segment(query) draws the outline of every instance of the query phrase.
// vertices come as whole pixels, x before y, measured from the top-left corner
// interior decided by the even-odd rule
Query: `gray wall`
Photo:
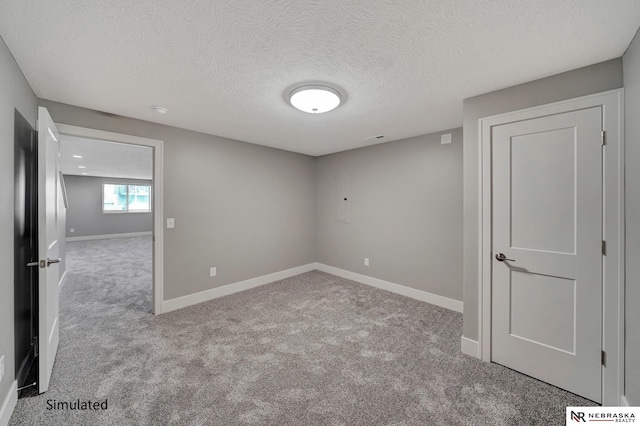
[[[103,214],[102,209],[102,183],[139,184],[151,184],[151,181],[145,180],[122,179],[112,178],[65,175],[65,182],[70,206],[67,213],[66,237],[75,237],[152,231],[152,213],[115,213]],[[70,232],[70,228],[74,228],[74,233]]]
[[[0,405],[3,403],[15,378],[14,339],[14,237],[14,116],[16,108],[35,129],[38,103],[35,96],[4,42],[1,38],[0,40],[0,201],[2,207],[0,211],[0,272],[0,330],[0,356],[5,355],[5,374],[3,379],[0,383]]]
[[[317,161],[317,260],[322,263],[458,300],[462,300],[462,129],[454,129],[452,144],[440,145],[440,133],[391,142],[321,157]],[[349,197],[351,224],[335,222],[337,179],[350,179],[350,193]],[[370,267],[364,266],[364,257],[370,258]]]
[[[623,86],[622,69],[622,60],[619,58],[519,85],[464,100],[463,106],[464,152],[463,159],[464,181],[464,264],[463,276],[464,296],[464,318],[463,335],[472,340],[478,340],[479,330],[478,312],[479,300],[478,261],[480,241],[478,237],[479,229],[479,201],[480,193],[478,185],[479,142],[478,137],[478,119],[485,117],[591,94],[619,88]]]
[[[164,216],[175,218],[175,228],[164,231],[164,299],[166,300],[314,262],[315,258],[315,161],[312,157],[124,117],[106,115],[96,111],[48,101],[41,100],[40,104],[48,108],[54,122],[144,137],[164,140]],[[209,269],[212,265],[217,267],[217,277],[209,278]]]
[[[640,57],[640,33],[636,35],[623,58],[624,68],[625,102],[625,162],[626,242],[626,320],[625,359],[626,365],[625,394],[631,406],[640,406],[640,265],[638,261],[640,257],[640,122]]]

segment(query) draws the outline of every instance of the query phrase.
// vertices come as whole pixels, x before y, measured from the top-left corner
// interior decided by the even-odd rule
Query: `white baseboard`
[[[62,276],[59,281],[59,288],[60,290],[63,286],[67,275],[67,271],[65,270]]]
[[[7,426],[15,408],[17,403],[17,381],[14,381],[0,408],[0,426]]]
[[[276,281],[311,271],[316,269],[316,263],[309,264],[246,280],[188,295],[168,300],[162,302],[162,313],[165,313],[228,295],[253,288]]]
[[[626,397],[627,396],[622,395],[621,398],[621,406],[626,407],[630,407],[630,404]]]
[[[153,231],[146,231],[144,232],[121,233],[113,234],[94,235],[88,236],[66,237],[65,240],[67,242],[82,241],[94,240],[107,239],[120,238],[142,236],[151,236]]]
[[[402,285],[367,276],[342,269],[320,263],[316,263],[318,270],[342,277],[388,291],[399,294],[452,310],[459,312],[463,312],[463,302],[434,294]]]
[[[465,354],[473,357],[481,360],[480,347],[479,342],[474,340],[469,339],[461,335],[461,352]]]

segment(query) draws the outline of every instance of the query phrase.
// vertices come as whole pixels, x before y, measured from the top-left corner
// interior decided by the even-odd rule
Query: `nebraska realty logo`
[[[574,425],[593,422],[598,422],[600,425],[602,422],[609,423],[635,423],[640,416],[640,407],[566,407],[566,425]]]

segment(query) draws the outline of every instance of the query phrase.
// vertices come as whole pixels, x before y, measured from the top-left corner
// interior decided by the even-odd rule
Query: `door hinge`
[[[607,352],[603,351],[601,353],[601,362],[602,366],[605,366],[606,368],[606,353]]]
[[[602,255],[605,256],[606,256],[606,241],[602,241],[602,247],[601,245]]]
[[[606,145],[606,133],[605,131],[601,131],[601,145],[604,146]]]

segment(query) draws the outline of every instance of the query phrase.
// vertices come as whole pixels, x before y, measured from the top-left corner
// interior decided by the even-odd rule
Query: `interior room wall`
[[[640,257],[640,123],[638,119],[640,115],[640,34],[637,33],[631,44],[623,57],[625,96],[625,182],[626,222],[626,306],[625,313],[626,317],[625,346],[625,395],[631,406],[640,406],[640,266],[637,261]]]
[[[69,175],[65,175],[66,186],[69,202],[69,207],[67,214],[66,237],[79,237],[144,232],[151,232],[153,220],[152,213],[102,213],[102,198],[103,184],[107,183],[122,184],[144,184],[151,185],[152,181],[146,180],[125,179]],[[74,232],[70,232],[73,227]]]
[[[0,38],[0,197],[0,255],[0,330],[0,357],[4,356],[5,370],[4,376],[0,383],[0,408],[8,397],[11,386],[15,380],[14,337],[14,214],[14,124],[15,110],[19,111],[35,129],[36,124],[37,108],[37,100],[35,95],[2,39]]]
[[[317,260],[321,263],[457,300],[462,300],[462,129],[458,129],[381,144],[320,157],[317,161]],[[338,184],[345,179],[349,181],[349,203],[350,223],[336,222],[336,213],[340,202]],[[441,144],[441,133],[452,133],[452,144]],[[364,266],[364,257],[369,258],[370,266]]]
[[[164,299],[168,300],[229,284],[315,262],[315,159],[308,156],[124,117],[104,114],[96,111],[40,99],[39,104],[48,109],[54,122],[156,139],[164,141],[164,218],[175,218],[175,228],[164,230]],[[209,267],[217,267],[217,277],[209,277]]]
[[[480,245],[479,234],[479,201],[481,194],[478,183],[479,157],[478,120],[481,118],[564,100],[623,87],[622,61],[620,57],[612,60],[600,63],[478,96],[466,99],[463,103],[463,129],[464,133],[463,152],[464,188],[463,192],[464,228],[464,263],[463,267],[464,309],[464,317],[463,336],[477,342],[479,334],[479,282],[478,278],[479,266],[478,258]]]

